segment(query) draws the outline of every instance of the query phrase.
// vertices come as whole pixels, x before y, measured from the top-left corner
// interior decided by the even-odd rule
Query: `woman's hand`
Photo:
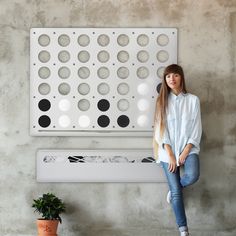
[[[186,155],[181,154],[179,157],[179,165],[184,165],[185,161],[187,157]]]
[[[187,158],[191,150],[191,148],[194,146],[190,143],[186,145],[182,153],[180,154],[179,159],[179,165],[184,165],[185,161]]]
[[[168,168],[169,172],[170,172],[174,173],[177,169],[177,165],[176,160],[174,156],[175,155],[171,155],[169,158],[169,164]]]

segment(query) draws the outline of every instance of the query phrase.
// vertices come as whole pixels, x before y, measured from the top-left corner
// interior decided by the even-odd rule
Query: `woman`
[[[200,142],[202,131],[200,108],[200,103],[198,97],[187,92],[185,84],[185,80],[183,70],[179,65],[173,64],[165,68],[163,81],[161,87],[159,96],[157,99],[155,117],[155,127],[154,136],[155,140],[158,145],[158,160],[163,168],[169,185],[169,191],[167,195],[167,201],[172,204],[172,206],[180,233],[181,236],[189,235],[185,210],[182,189],[196,182],[199,177],[199,160]],[[183,166],[184,174],[180,177],[180,166]]]

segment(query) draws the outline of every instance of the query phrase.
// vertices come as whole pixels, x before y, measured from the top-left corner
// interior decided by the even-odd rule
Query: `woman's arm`
[[[164,144],[164,147],[169,157],[169,164],[168,169],[169,171],[174,173],[176,171],[177,167],[176,159],[173,153],[171,146],[168,144]]]
[[[186,145],[182,153],[180,154],[179,159],[179,164],[182,165],[183,165],[186,159],[190,152],[192,147],[193,147],[193,144],[190,143]]]

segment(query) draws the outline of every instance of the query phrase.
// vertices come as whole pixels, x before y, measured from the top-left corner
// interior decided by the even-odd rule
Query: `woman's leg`
[[[168,163],[162,162],[161,163],[161,164],[164,170],[165,174],[166,175],[170,191],[171,191],[171,202],[172,206],[175,216],[177,225],[179,226],[179,230],[182,231],[187,230],[187,221],[185,211],[184,204],[183,200],[182,187],[180,183],[180,171],[178,166],[176,173],[169,172],[168,167]]]
[[[184,165],[184,173],[180,180],[181,185],[184,187],[186,187],[194,183],[199,179],[200,173],[199,160],[199,156],[196,154],[190,154],[186,159]]]

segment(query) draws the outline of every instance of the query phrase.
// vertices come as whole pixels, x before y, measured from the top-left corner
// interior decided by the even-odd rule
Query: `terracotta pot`
[[[44,220],[38,219],[37,222],[38,232],[38,236],[57,236],[57,229],[59,221],[57,220]]]

